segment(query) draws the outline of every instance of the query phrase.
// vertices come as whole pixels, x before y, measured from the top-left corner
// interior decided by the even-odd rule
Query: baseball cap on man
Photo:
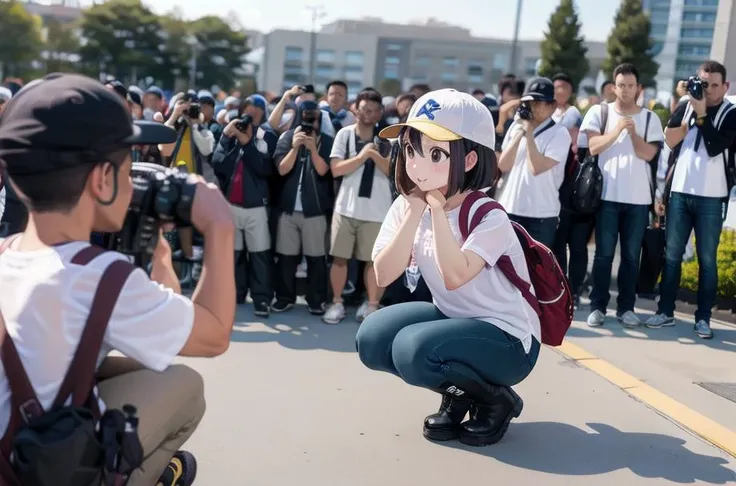
[[[87,163],[102,162],[109,153],[133,145],[167,144],[175,142],[178,134],[172,129],[156,122],[133,122],[125,101],[119,95],[96,80],[81,75],[55,73],[31,83],[19,91],[6,106],[0,126],[0,161],[4,162],[10,175],[26,175],[53,171]]]
[[[414,128],[436,141],[449,141],[467,139],[491,149],[495,149],[495,127],[491,113],[483,104],[470,94],[447,88],[429,92],[419,98],[412,106],[406,122],[392,125],[381,130],[379,136],[386,138],[397,138],[402,128],[406,126]]]
[[[534,79],[528,84],[525,92],[520,101],[554,101],[554,84],[550,79],[542,77]]]

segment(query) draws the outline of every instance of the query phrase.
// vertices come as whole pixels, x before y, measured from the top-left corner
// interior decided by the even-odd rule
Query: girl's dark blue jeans
[[[540,344],[534,339],[530,354],[526,353],[520,340],[510,335],[488,322],[467,318],[453,319],[444,315],[430,302],[408,302],[394,305],[378,310],[367,317],[357,332],[356,343],[360,359],[369,368],[394,374],[409,384],[434,390],[453,384],[462,387],[469,383],[512,386],[526,379],[537,362]]]

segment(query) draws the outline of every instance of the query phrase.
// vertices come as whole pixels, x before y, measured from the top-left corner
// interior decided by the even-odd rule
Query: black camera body
[[[307,135],[312,135],[314,132],[314,123],[317,119],[317,115],[312,111],[305,111],[302,113],[301,124],[300,122],[301,131]]]
[[[533,115],[532,108],[528,101],[522,101],[519,106],[517,112],[520,119],[525,120],[533,120]]]
[[[191,226],[191,213],[196,190],[196,183],[188,180],[189,174],[180,170],[149,163],[133,163],[131,174],[133,185],[133,196],[121,231],[111,235],[110,248],[121,253],[134,256],[138,265],[152,255],[156,247],[159,228],[163,223],[171,223],[178,227]]]
[[[391,155],[392,148],[392,144],[390,140],[380,137],[376,135],[374,138],[374,144],[378,152],[382,157],[386,158]]]
[[[708,86],[708,82],[700,79],[698,76],[691,76],[687,82],[687,90],[690,97],[697,100],[702,100],[704,93]]]
[[[243,133],[246,132],[247,128],[252,124],[253,120],[251,116],[247,114],[244,114],[238,121],[235,126],[235,128],[239,131]]]
[[[185,93],[182,99],[185,102],[190,103],[190,104],[185,113],[186,116],[193,119],[198,119],[200,115],[201,111],[201,106],[198,102],[198,98],[195,94],[191,93]]]

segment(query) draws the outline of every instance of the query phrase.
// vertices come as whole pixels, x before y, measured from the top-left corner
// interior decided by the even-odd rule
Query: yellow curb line
[[[736,433],[684,405],[665,394],[607,362],[597,357],[580,347],[570,342],[566,341],[553,349],[597,374],[660,413],[670,418],[695,434],[736,458]]]

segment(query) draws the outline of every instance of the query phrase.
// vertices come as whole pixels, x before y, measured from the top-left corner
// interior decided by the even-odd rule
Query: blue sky
[[[307,3],[299,0],[282,0],[234,2],[230,0],[143,0],[158,13],[166,13],[177,5],[187,18],[210,14],[234,16],[246,27],[266,31],[276,28],[308,29],[311,24],[310,15],[304,5],[322,5],[326,13],[323,22],[341,18],[358,18],[364,16],[380,17],[385,20],[402,23],[419,18],[433,17],[446,22],[468,28],[476,35],[486,37],[512,38],[516,4],[515,0],[431,0],[427,1],[409,0],[312,0]],[[590,40],[605,40],[613,25],[613,18],[619,2],[600,0],[576,0],[583,25],[583,34]],[[523,0],[521,37],[528,39],[541,38],[547,26],[547,20],[558,4],[558,0]],[[435,6],[430,9],[420,9],[422,4]]]

